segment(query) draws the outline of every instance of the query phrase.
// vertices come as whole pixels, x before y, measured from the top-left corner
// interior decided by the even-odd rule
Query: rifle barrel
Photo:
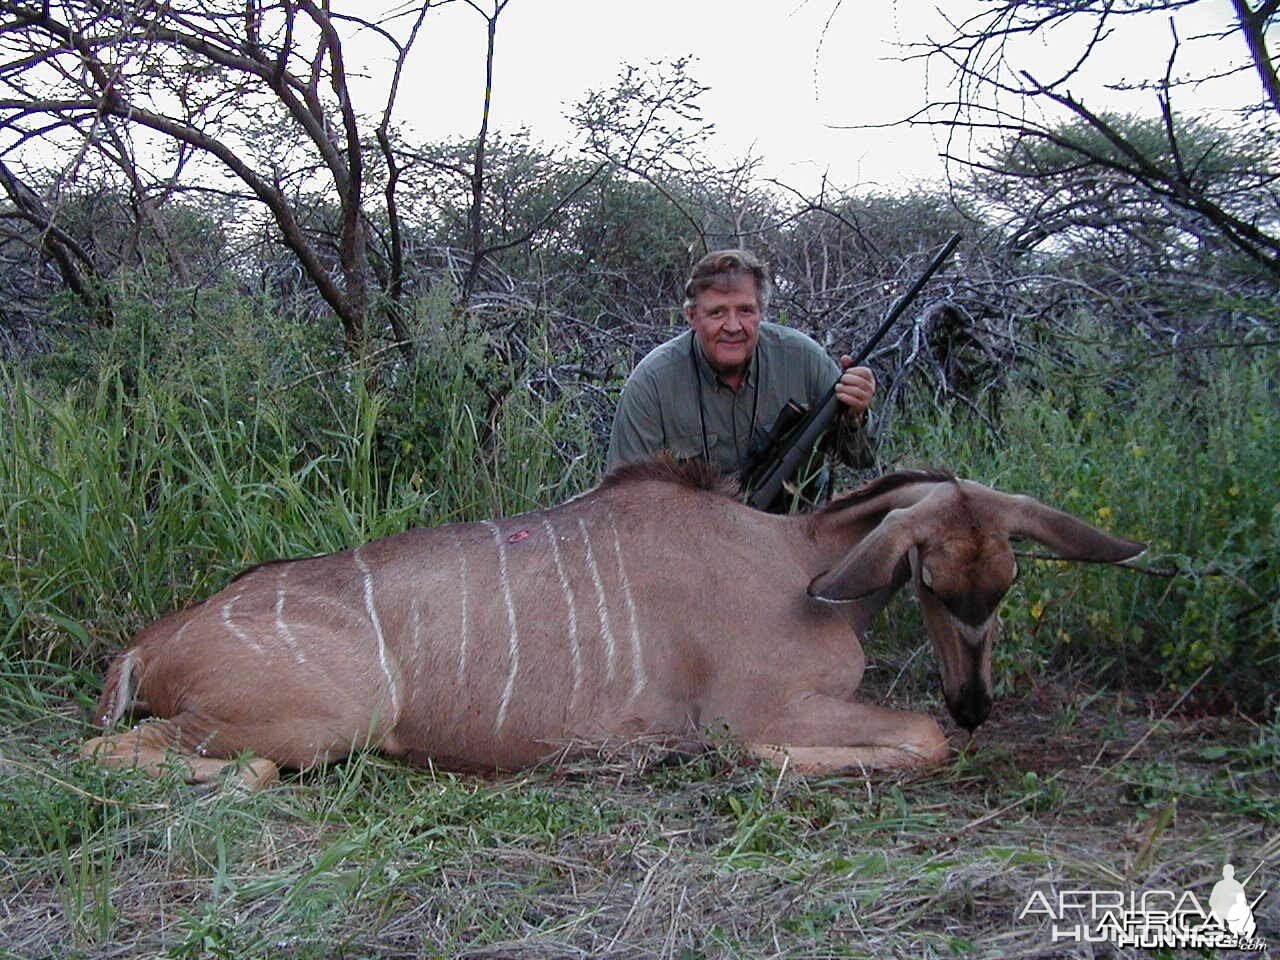
[[[942,249],[908,291],[898,298],[883,322],[854,359],[854,367],[863,364],[901,315],[919,294],[925,285],[950,256],[961,240],[961,234],[955,233],[948,240]]]
[[[756,489],[750,492],[746,502],[757,509],[767,509],[787,482],[795,473],[803,459],[835,417],[838,404],[834,383],[813,408],[805,425],[774,467],[764,475]],[[896,300],[885,319],[855,358],[852,367],[863,364],[901,315],[954,250],[961,240],[961,235],[957,233],[951,236],[944,246],[909,290]]]

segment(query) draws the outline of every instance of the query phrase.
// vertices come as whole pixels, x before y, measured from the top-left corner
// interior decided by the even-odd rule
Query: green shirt
[[[779,413],[789,399],[808,406],[821,399],[841,375],[841,368],[815,341],[799,331],[767,322],[760,323],[757,344],[744,381],[736,391],[725,385],[710,367],[692,329],[658,346],[642,359],[625,384],[612,429],[605,469],[651,458],[663,449],[681,459],[707,456],[723,470],[737,473],[754,441],[767,435]]]

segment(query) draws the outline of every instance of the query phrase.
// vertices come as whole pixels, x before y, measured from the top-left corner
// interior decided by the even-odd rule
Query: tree
[[[4,326],[10,329],[36,326],[47,286],[44,267],[51,264],[62,284],[82,302],[95,322],[104,326],[111,324],[113,317],[111,300],[102,283],[93,257],[73,232],[58,224],[45,201],[0,158],[0,185],[9,201],[9,207],[0,211],[0,286],[4,291]],[[35,263],[29,253],[35,251]]]
[[[330,3],[313,0],[204,0],[185,4],[147,0],[109,4],[94,0],[30,3],[0,0],[0,127],[5,157],[47,156],[52,149],[70,177],[90,154],[104,157],[122,171],[135,197],[135,209],[145,218],[178,189],[228,190],[265,208],[281,238],[342,325],[348,351],[360,354],[366,343],[371,305],[369,164],[374,161],[383,169],[382,215],[390,221],[387,276],[380,292],[384,314],[398,342],[409,343],[408,331],[395,308],[404,268],[394,194],[401,164],[394,145],[392,123],[401,70],[431,4],[375,20],[332,11]],[[58,228],[56,198],[66,183],[50,184],[51,204],[8,161],[1,175],[15,213],[43,232],[69,286],[89,289],[74,278],[87,267]],[[353,102],[344,33],[372,37],[390,47],[394,74],[378,114],[365,121]],[[338,209],[332,231],[311,232],[299,210],[299,199],[317,188],[334,198]]]
[[[687,223],[689,252],[704,253],[716,246],[733,245],[740,218],[716,200],[742,193],[741,187],[750,177],[754,163],[748,159],[725,169],[710,161],[701,149],[714,133],[714,126],[703,118],[698,98],[709,89],[694,79],[690,72],[692,57],[683,57],[668,61],[654,61],[643,67],[623,65],[612,88],[591,92],[579,102],[571,118],[579,133],[584,152],[605,162],[616,174],[646,182],[672,206]]]
[[[1183,21],[1215,12],[1205,0],[1088,0],[1068,4],[1050,0],[997,0],[966,19],[951,22],[951,35],[916,44],[913,55],[951,70],[950,97],[933,101],[906,121],[949,129],[948,160],[994,170],[988,161],[958,151],[963,136],[994,138],[1007,160],[1023,154],[1022,169],[1007,164],[1002,168],[1013,177],[1040,176],[1028,163],[1050,160],[1056,180],[1073,170],[1078,184],[1091,179],[1095,199],[1099,189],[1116,189],[1165,210],[1183,232],[1205,238],[1210,234],[1280,279],[1280,136],[1280,80],[1268,44],[1280,7],[1280,0],[1231,0],[1231,19],[1208,31],[1197,32]],[[1071,87],[1087,83],[1087,75],[1107,46],[1160,35],[1167,30],[1167,54],[1161,71],[1132,80],[1110,77],[1106,85],[1113,91],[1151,95],[1157,111],[1146,120],[1096,109]],[[1259,95],[1236,111],[1233,126],[1203,124],[1181,105],[1197,86],[1230,77],[1256,77]],[[1188,45],[1213,45],[1220,68],[1197,71],[1184,64]],[[1029,63],[1052,48],[1063,65],[1052,76]]]

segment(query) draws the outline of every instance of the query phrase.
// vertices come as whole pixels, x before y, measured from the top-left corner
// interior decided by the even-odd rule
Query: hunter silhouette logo
[[[1016,918],[1021,921],[1040,917],[1049,921],[1052,940],[1099,943],[1154,949],[1163,947],[1231,949],[1254,952],[1266,951],[1266,940],[1257,937],[1257,926],[1253,911],[1268,891],[1264,888],[1251,899],[1245,888],[1263,866],[1256,867],[1243,881],[1236,881],[1234,865],[1224,864],[1221,879],[1213,887],[1205,907],[1192,891],[1144,890],[1139,892],[1102,889],[1059,890],[1052,897],[1040,891],[1033,893]]]
[[[1253,876],[1253,873],[1242,882],[1237,882],[1234,878],[1234,866],[1229,863],[1222,867],[1222,879],[1214,887],[1209,899],[1210,908],[1213,918],[1231,933],[1242,939],[1251,939],[1256,931],[1256,923],[1253,916],[1253,908],[1266,892],[1262,891],[1252,903],[1248,901],[1244,887]]]

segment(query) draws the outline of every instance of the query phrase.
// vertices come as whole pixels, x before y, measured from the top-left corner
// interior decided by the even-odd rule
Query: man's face
[[[731,282],[702,291],[698,294],[692,307],[686,308],[686,315],[712,368],[723,377],[731,378],[743,374],[756,346],[761,315],[756,279],[748,274],[736,276]]]

